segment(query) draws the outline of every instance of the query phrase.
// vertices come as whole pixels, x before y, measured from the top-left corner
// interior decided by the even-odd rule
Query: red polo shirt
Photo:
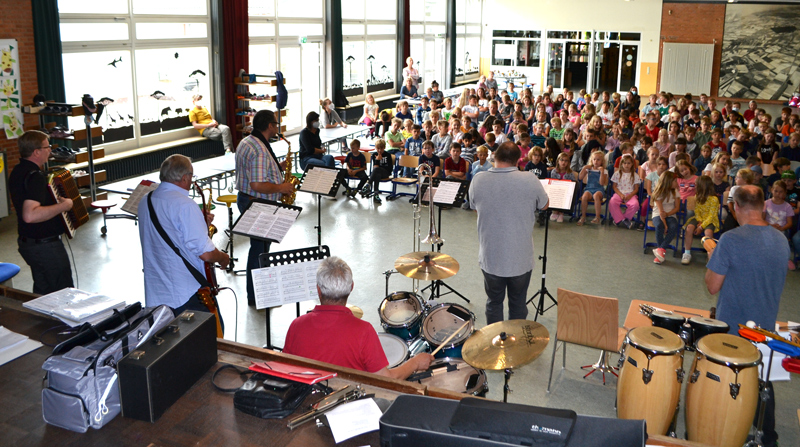
[[[357,319],[345,305],[317,305],[312,311],[294,320],[289,327],[283,352],[358,370],[374,373],[388,366],[388,361],[376,332],[370,323]]]

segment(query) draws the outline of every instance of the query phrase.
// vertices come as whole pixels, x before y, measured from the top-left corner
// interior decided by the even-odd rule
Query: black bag
[[[233,403],[235,408],[245,413],[265,419],[281,419],[293,413],[313,390],[313,386],[276,377],[261,373],[255,373],[245,370],[240,370],[233,365],[225,365],[216,370],[212,379],[212,384],[221,391],[234,393]],[[216,377],[219,372],[229,368],[237,370],[242,377],[251,374],[242,386],[238,388],[222,388],[215,384]]]

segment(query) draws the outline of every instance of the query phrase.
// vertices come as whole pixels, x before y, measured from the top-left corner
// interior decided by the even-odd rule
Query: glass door
[[[564,57],[564,43],[559,42],[555,43],[549,43],[548,50],[547,85],[552,85],[554,89],[559,89],[563,88],[564,67],[563,59]]]
[[[301,96],[301,108],[302,112],[301,123],[301,127],[305,127],[305,116],[312,111],[319,112],[319,100],[323,97],[322,80],[322,44],[319,42],[309,42],[301,45],[302,83],[300,92]]]
[[[632,86],[636,85],[637,79],[638,55],[638,45],[623,44],[620,58],[619,81],[619,92],[629,91]]]
[[[564,65],[564,74],[563,87],[578,91],[578,90],[587,88],[588,84],[589,68],[589,51],[590,43],[586,42],[568,42],[565,44]]]
[[[606,91],[610,93],[617,92],[619,59],[619,43],[598,42],[594,44],[594,53],[593,72],[592,91],[597,91],[601,92]]]
[[[444,67],[446,66],[445,61],[445,40],[443,37],[425,38],[425,61],[421,70],[424,81],[425,88],[429,87],[431,82],[436,81],[440,84],[440,90],[445,89]]]

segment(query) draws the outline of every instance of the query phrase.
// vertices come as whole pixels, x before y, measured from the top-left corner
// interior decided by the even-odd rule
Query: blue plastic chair
[[[0,285],[5,283],[5,282],[9,281],[19,273],[21,269],[18,265],[10,263],[0,263]]]

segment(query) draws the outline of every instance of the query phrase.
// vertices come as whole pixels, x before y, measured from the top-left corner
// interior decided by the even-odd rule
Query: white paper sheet
[[[306,172],[305,177],[299,191],[303,192],[316,193],[327,195],[330,191],[340,171],[336,169],[314,167]]]
[[[138,206],[141,201],[149,192],[153,191],[158,187],[159,183],[153,183],[148,185],[140,183],[134,190],[122,206],[121,210],[128,212],[134,215],[138,215]]]
[[[254,202],[239,219],[234,228],[234,232],[245,235],[274,240],[280,243],[296,220],[300,212],[297,210],[264,203]]]
[[[337,444],[343,441],[359,435],[365,433],[379,429],[379,420],[383,413],[373,399],[363,399],[340,405],[326,414],[327,419],[333,435],[334,439]]]
[[[257,309],[269,308],[302,301],[318,299],[316,284],[316,273],[321,260],[310,261],[255,269],[252,272]]]
[[[549,208],[560,210],[570,210],[573,202],[575,189],[575,182],[552,179],[540,179],[541,182],[549,198]]]
[[[435,190],[434,195],[434,203],[439,204],[452,205],[456,198],[458,192],[461,186],[461,182],[441,181]]]

